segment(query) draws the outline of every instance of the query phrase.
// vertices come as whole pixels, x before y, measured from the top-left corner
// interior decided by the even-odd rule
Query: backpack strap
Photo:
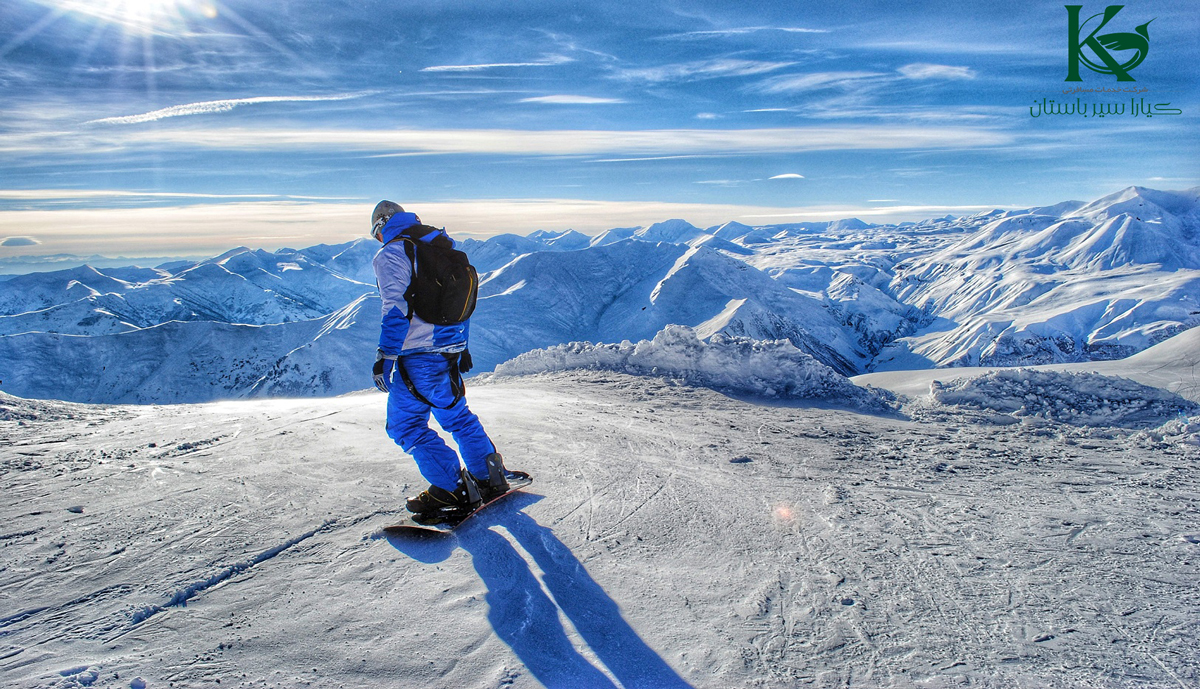
[[[402,236],[398,238],[404,240],[403,244],[406,255],[409,259],[411,268],[409,284],[403,296],[408,307],[406,319],[411,321],[414,313],[414,303],[416,295],[416,287],[415,289],[416,276],[415,240]]]
[[[442,353],[449,363],[449,372],[451,388],[454,395],[452,402],[448,405],[444,406],[435,405],[418,391],[407,371],[403,364],[403,358],[396,358],[396,367],[399,371],[402,379],[410,393],[420,402],[430,407],[440,409],[448,409],[456,405],[463,397],[465,393],[465,385],[461,373],[459,365],[460,352]]]

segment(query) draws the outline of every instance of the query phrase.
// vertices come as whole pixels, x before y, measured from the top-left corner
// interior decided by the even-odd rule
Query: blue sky
[[[1200,184],[1196,89],[1200,16],[1190,5],[1159,0],[1127,4],[1104,31],[1128,32],[1149,20],[1150,51],[1130,83],[1084,69],[1083,82],[1067,85],[1067,11],[1061,3],[551,2],[318,2],[175,0],[5,0],[0,21],[0,256],[61,253],[147,255],[215,253],[240,244],[272,248],[344,241],[365,234],[370,206],[385,196],[417,211],[428,222],[471,234],[575,228],[588,232],[681,217],[701,226],[732,220],[756,224],[855,216],[879,222],[1093,198],[1133,184],[1174,190]],[[1088,118],[1030,114],[1043,99],[1125,104],[1132,97],[1183,111],[1174,116]],[[1132,90],[1063,94],[1072,87]],[[1083,18],[1104,11],[1085,4]]]

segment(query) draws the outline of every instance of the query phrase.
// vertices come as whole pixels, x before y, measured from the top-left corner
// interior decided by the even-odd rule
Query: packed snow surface
[[[932,420],[728,397],[711,390],[608,371],[570,371],[470,384],[468,399],[512,467],[532,472],[536,483],[441,540],[386,538],[381,527],[400,519],[403,496],[425,487],[411,462],[384,434],[384,395],[365,393],[330,399],[256,400],[175,406],[85,407],[4,399],[5,408],[24,410],[0,424],[0,686],[17,688],[410,687],[1059,687],[1136,688],[1191,687],[1199,683],[1200,448],[1148,431],[1069,425],[1031,416],[1007,426],[976,424],[973,410],[948,405]]]
[[[496,367],[495,374],[501,376],[523,375],[579,369],[605,370],[640,375],[658,375],[692,385],[712,388],[732,393],[784,399],[819,399],[866,408],[885,409],[888,401],[881,395],[858,386],[785,340],[763,341],[715,334],[705,343],[687,326],[668,326],[651,339],[635,343],[603,344],[576,342],[528,352]]]

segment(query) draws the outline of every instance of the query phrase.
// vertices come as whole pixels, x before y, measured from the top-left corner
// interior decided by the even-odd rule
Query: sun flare
[[[205,0],[61,0],[56,5],[64,10],[94,17],[122,25],[128,29],[147,31],[168,31],[173,27],[182,26],[189,16],[193,17],[216,18],[217,10],[215,3]]]

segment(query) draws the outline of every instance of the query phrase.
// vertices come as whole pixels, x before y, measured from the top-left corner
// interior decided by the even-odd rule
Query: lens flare
[[[795,517],[793,509],[790,505],[782,504],[774,506],[773,513],[777,520],[785,522],[789,522],[794,521]]]

